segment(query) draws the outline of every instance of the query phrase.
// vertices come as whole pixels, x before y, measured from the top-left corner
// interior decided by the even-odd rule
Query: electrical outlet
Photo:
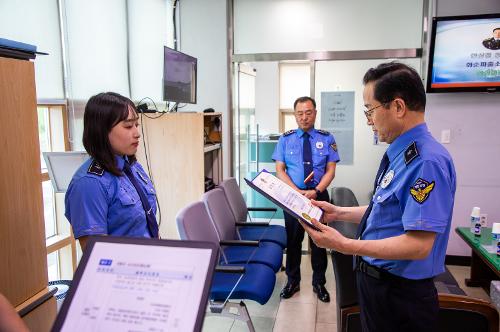
[[[445,144],[449,144],[451,140],[451,130],[449,129],[445,129],[441,131],[441,143]]]

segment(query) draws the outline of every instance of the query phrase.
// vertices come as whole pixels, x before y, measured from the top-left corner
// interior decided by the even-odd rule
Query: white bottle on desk
[[[476,236],[481,236],[481,231],[480,212],[480,207],[473,207],[471,214],[470,220],[471,224],[471,233],[472,233]]]

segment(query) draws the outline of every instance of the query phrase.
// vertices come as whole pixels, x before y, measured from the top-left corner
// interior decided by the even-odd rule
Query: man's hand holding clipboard
[[[301,224],[311,228],[317,232],[321,232],[321,229],[313,225],[312,220],[322,220],[323,215],[323,211],[318,205],[314,205],[311,200],[306,197],[287,184],[268,172],[263,170],[252,180],[245,179],[248,185],[287,212],[300,220]]]

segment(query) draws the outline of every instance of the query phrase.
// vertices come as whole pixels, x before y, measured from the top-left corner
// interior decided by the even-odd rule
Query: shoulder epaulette
[[[321,134],[324,135],[329,135],[331,134],[327,131],[319,129],[316,130],[316,131]]]
[[[404,154],[405,164],[408,165],[416,158],[420,155],[419,154],[415,141],[413,141],[408,147],[405,151]]]
[[[283,136],[288,136],[296,132],[296,129],[292,129],[294,130],[290,130],[284,133]]]
[[[98,162],[94,160],[91,164],[87,172],[87,173],[96,175],[101,176],[104,174],[104,169]]]

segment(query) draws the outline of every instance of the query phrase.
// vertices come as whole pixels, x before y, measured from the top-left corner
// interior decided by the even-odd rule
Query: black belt
[[[371,265],[358,256],[358,259],[356,259],[356,270],[361,272],[365,274],[378,280],[406,282],[412,283],[427,282],[434,278],[430,278],[415,280],[395,275],[391,273],[384,269]]]

